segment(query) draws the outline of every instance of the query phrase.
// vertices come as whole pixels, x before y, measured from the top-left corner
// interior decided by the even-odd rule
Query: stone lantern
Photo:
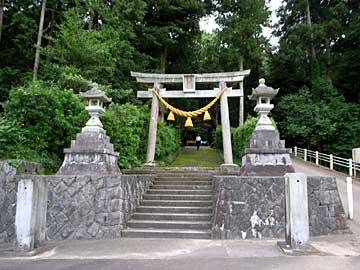
[[[265,80],[260,78],[259,82],[259,86],[255,88],[250,96],[248,96],[250,100],[255,100],[257,101],[257,105],[255,106],[254,111],[258,113],[259,117],[258,124],[257,122],[256,130],[275,130],[275,128],[272,124],[271,120],[268,116],[269,112],[273,109],[274,105],[270,103],[271,99],[278,93],[279,89],[274,89],[265,85]]]
[[[89,114],[91,118],[87,121],[86,126],[81,130],[84,132],[100,132],[101,129],[102,131],[103,126],[99,118],[100,114],[105,113],[104,104],[105,103],[111,102],[111,98],[108,98],[103,92],[99,90],[96,84],[93,84],[93,86],[89,91],[80,93],[81,96],[88,100],[88,104],[85,108]]]
[[[280,139],[278,131],[276,130],[268,116],[269,112],[273,109],[274,105],[270,103],[271,99],[278,93],[279,89],[274,89],[265,85],[265,80],[260,78],[258,87],[255,88],[249,98],[251,100],[256,100],[257,103],[254,109],[260,116],[255,129],[251,137],[242,159],[241,175],[246,176],[282,176],[288,173],[294,172],[290,156],[291,149],[285,149],[285,142]]]
[[[89,91],[79,94],[83,97],[88,100],[88,104],[85,109],[89,112],[90,117],[81,133],[76,134],[76,140],[71,141],[71,147],[64,150],[65,156],[63,164],[57,173],[60,175],[90,175],[121,174],[120,170],[117,165],[118,153],[114,151],[114,146],[111,144],[109,136],[108,137],[99,118],[100,114],[105,113],[104,104],[111,101],[103,92],[99,90],[96,84],[93,84],[91,89]]]

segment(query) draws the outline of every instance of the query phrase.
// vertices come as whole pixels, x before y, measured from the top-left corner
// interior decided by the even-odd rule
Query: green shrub
[[[61,90],[56,87],[50,86],[46,86],[41,82],[35,82],[26,87],[20,87],[12,90],[7,101],[3,103],[4,113],[6,124],[2,129],[2,134],[15,134],[13,140],[9,136],[2,138],[2,144],[7,146],[7,154],[1,158],[16,158],[29,159],[35,161],[40,159],[54,170],[60,165],[63,158],[63,149],[69,146],[71,141],[84,125],[88,117],[84,108],[84,104],[80,97],[69,90]],[[9,151],[9,147],[12,148],[14,152]]]
[[[111,104],[106,111],[101,117],[104,127],[111,139],[111,142],[114,144],[115,150],[119,152],[119,158],[118,163],[120,168],[125,169],[139,166],[145,162],[148,139],[149,117],[150,117],[148,109],[146,106],[136,106],[132,104],[126,104],[122,105],[116,104]],[[169,159],[179,147],[180,140],[177,130],[168,126],[163,122],[158,122],[156,152],[155,157],[156,161],[162,164],[168,163]]]
[[[234,128],[230,131],[232,131],[232,136],[233,154],[235,158],[241,158],[250,140],[250,138],[256,126],[258,119],[259,118],[255,117],[249,116],[243,125],[237,128]]]
[[[173,158],[174,153],[178,151],[180,147],[180,136],[178,130],[172,127],[166,125],[166,123],[162,121],[161,120],[158,124],[157,138],[155,158],[160,164],[161,165],[171,162],[172,156]]]
[[[215,136],[213,142],[212,147],[217,149],[221,149],[223,148],[222,135],[222,129],[220,125],[218,125],[217,127],[216,125]]]
[[[111,141],[114,145],[116,151],[119,152],[119,158],[118,163],[121,168],[129,168],[138,166],[144,161],[147,142],[145,130],[149,116],[144,107],[139,107],[132,104],[126,104],[122,105],[111,103],[107,110],[101,117],[104,127],[111,139]]]

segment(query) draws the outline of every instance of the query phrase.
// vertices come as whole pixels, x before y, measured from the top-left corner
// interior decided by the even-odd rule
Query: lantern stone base
[[[290,156],[291,150],[285,148],[284,141],[280,140],[278,132],[275,130],[255,130],[252,135],[248,147],[245,151],[245,154],[242,158],[241,176],[282,176],[288,173],[294,172]]]
[[[114,151],[114,146],[110,143],[110,139],[106,134],[105,130],[101,128],[99,132],[90,132],[84,131],[81,133],[77,134],[76,139],[71,142],[71,147],[64,150],[65,156],[63,164],[57,173],[59,175],[93,175],[116,174],[121,174],[120,170],[117,165],[118,153]]]

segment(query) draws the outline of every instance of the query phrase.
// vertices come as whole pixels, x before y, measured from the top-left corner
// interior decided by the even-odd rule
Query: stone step
[[[165,206],[147,206],[141,205],[136,208],[136,212],[139,213],[207,213],[211,214],[212,212],[212,207],[193,207]]]
[[[150,188],[155,189],[169,189],[192,190],[212,190],[212,185],[154,185]]]
[[[192,213],[194,214],[179,213],[181,214],[173,213],[142,213],[136,212],[138,213],[133,214],[131,218],[131,219],[138,220],[160,220],[189,221],[211,221],[212,215],[210,214]]]
[[[148,200],[205,200],[207,201],[212,200],[212,195],[183,195],[165,194],[145,194],[143,197],[143,199]]]
[[[212,195],[212,190],[206,189],[208,190],[200,190],[202,189],[196,190],[185,190],[167,189],[163,190],[159,189],[152,189],[150,188],[147,193],[148,194],[164,194],[168,195],[172,194],[185,195]]]
[[[193,207],[212,206],[212,200],[206,200],[208,201],[201,200],[203,201],[197,200],[187,200],[189,201],[181,200],[144,200],[144,199],[140,201],[140,205],[147,206],[170,206],[187,207],[185,206]]]
[[[152,183],[155,185],[210,185],[213,183],[210,181],[191,181],[183,180],[177,181],[171,180],[173,181],[161,180],[156,180]]]
[[[187,181],[212,181],[212,179],[211,178],[207,176],[203,177],[199,176],[192,176],[190,177],[182,175],[180,176],[158,176],[154,179],[158,180],[175,181],[182,181],[186,180]]]
[[[187,229],[194,230],[210,230],[211,228],[211,222],[207,221],[169,221],[147,220],[130,220],[128,223],[128,227],[131,228],[135,228],[140,229],[138,228],[153,229],[170,229],[189,230]]]
[[[122,231],[122,236],[124,237],[141,238],[171,238],[194,239],[210,239],[211,237],[211,231],[209,230],[191,230],[163,229],[135,229],[129,228]]]

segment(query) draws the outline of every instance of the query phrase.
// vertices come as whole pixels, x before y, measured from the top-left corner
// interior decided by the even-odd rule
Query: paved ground
[[[318,255],[304,256],[285,256],[278,248],[275,240],[229,240],[225,241],[215,240],[190,240],[168,239],[127,239],[84,241],[69,241],[52,243],[55,247],[40,255],[30,258],[0,258],[0,270],[15,270],[19,269],[30,270],[52,270],[75,269],[79,270],[126,269],[216,269],[309,269],[319,270],[336,269],[360,269],[360,237],[355,235],[339,235],[328,237],[318,237],[313,239],[312,245],[320,251]]]
[[[343,205],[346,212],[348,208],[347,196],[346,183],[345,181],[346,177],[344,174],[325,168],[326,167],[317,166],[313,163],[307,162],[306,163],[300,159],[294,158],[292,161],[296,172],[302,172],[309,176],[320,176],[318,175],[332,176],[336,177],[337,181],[338,188]],[[357,181],[353,181],[353,188],[354,210],[354,220],[360,227],[360,183]]]
[[[360,242],[359,209],[360,189],[359,184],[355,182],[354,187],[355,211],[355,221],[349,222],[350,228],[356,233],[344,235],[336,235],[312,238],[311,243],[320,253],[306,256],[285,256],[277,246],[277,239],[263,240],[190,240],[168,239],[127,239],[105,240],[51,242],[47,243],[47,251],[36,256],[28,258],[9,256],[10,246],[0,246],[0,270],[57,270],[74,269],[78,270],[143,269],[173,269],[177,270],[200,269],[214,270],[225,269],[255,269],[259,270],[266,269],[287,269],[328,270],[339,269],[356,270],[360,269]],[[295,171],[302,172],[308,175],[336,175],[342,200],[346,203],[346,188],[344,176],[316,166],[298,160],[294,160]]]

